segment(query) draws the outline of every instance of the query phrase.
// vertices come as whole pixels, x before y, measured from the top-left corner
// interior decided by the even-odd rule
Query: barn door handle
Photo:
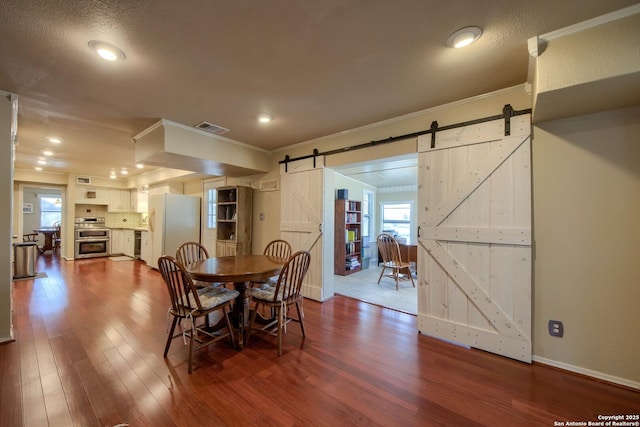
[[[418,238],[422,237],[421,236],[421,230],[420,226],[418,226],[417,233]]]
[[[322,232],[322,223],[320,223],[318,227],[320,229],[317,231]]]

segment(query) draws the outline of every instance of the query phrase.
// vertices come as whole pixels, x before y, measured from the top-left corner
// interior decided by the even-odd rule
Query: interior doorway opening
[[[362,265],[360,270],[344,276],[335,274],[333,278],[334,293],[391,309],[415,315],[417,314],[417,288],[413,287],[410,281],[400,282],[399,290],[395,290],[395,280],[383,276],[378,283],[383,268],[379,263],[376,242],[377,235],[387,229],[394,219],[386,215],[388,224],[384,224],[384,207],[409,206],[409,218],[395,218],[397,223],[402,225],[402,230],[395,230],[400,239],[406,243],[417,243],[417,215],[416,211],[418,192],[418,154],[411,154],[354,164],[335,166],[331,168],[336,174],[334,191],[337,195],[337,189],[347,189],[348,199],[362,201]]]
[[[19,184],[19,195],[15,202],[15,221],[13,233],[16,241],[34,240],[39,248],[45,247],[46,234],[37,231],[40,230],[60,226],[61,236],[61,242],[64,242],[66,212],[65,205],[65,187],[31,185],[25,184]],[[62,255],[63,249],[61,244],[56,251],[47,251],[42,253],[46,255],[52,254]],[[25,237],[32,234],[34,237]]]

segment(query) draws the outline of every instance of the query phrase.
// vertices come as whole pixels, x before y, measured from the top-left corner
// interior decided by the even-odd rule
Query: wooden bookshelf
[[[217,188],[216,228],[217,228],[216,256],[227,256],[245,254],[251,254],[252,201],[252,189],[249,187],[237,186],[229,186]]]
[[[362,266],[362,243],[361,238],[362,234],[361,225],[362,218],[361,205],[361,201],[339,199],[335,201],[335,227],[334,240],[335,244],[334,269],[334,273],[340,275],[347,275],[361,270]]]

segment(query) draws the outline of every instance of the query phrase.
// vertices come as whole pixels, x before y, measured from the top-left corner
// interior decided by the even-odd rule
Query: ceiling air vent
[[[199,129],[216,135],[220,135],[225,133],[229,131],[229,129],[220,126],[204,121],[194,126]]]
[[[76,176],[76,183],[79,184],[91,184],[91,178],[89,177]]]

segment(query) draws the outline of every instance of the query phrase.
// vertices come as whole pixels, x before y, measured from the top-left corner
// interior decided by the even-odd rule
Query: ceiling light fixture
[[[60,144],[62,141],[63,140],[57,137],[47,137],[47,140],[52,143],[56,144]]]
[[[54,152],[49,150],[43,150],[42,153],[43,155],[48,156],[53,156],[54,154]]]
[[[127,175],[128,174],[128,170],[124,169],[122,169],[120,173],[123,175]]]
[[[144,164],[140,163],[137,163],[136,166],[136,168],[141,169],[145,168],[144,167]]]
[[[34,167],[34,170],[38,171],[42,171],[44,169],[41,167]]]
[[[268,123],[272,121],[272,117],[271,116],[266,114],[263,114],[258,117],[258,121],[261,123]]]
[[[100,41],[93,40],[88,43],[89,47],[95,51],[98,55],[104,59],[109,61],[124,60],[126,56],[123,51],[116,47],[107,43]]]
[[[47,164],[46,160],[42,159],[38,160],[37,163],[41,165],[45,165]]]
[[[447,46],[455,48],[461,48],[469,45],[479,39],[482,34],[482,30],[478,27],[474,26],[468,26],[460,29],[451,34],[447,40]]]

